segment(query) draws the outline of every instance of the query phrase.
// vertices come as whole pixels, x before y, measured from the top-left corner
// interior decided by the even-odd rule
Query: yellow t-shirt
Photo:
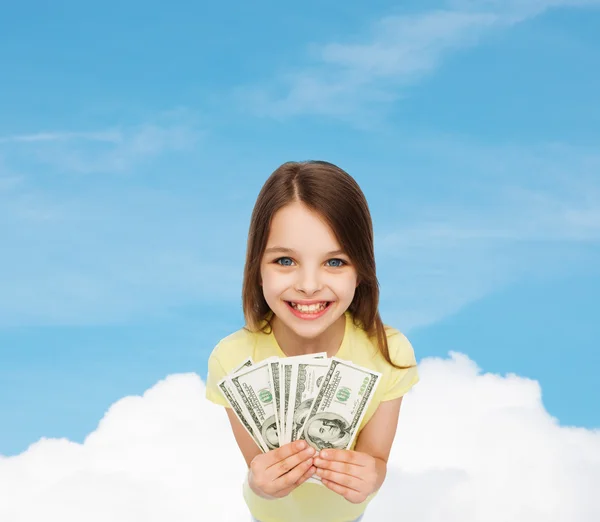
[[[404,335],[392,328],[386,326],[390,355],[395,364],[403,366],[413,365],[408,369],[400,370],[389,365],[378,349],[375,341],[370,339],[363,330],[355,325],[350,313],[346,312],[346,325],[342,344],[335,356],[381,373],[382,377],[360,426],[359,433],[373,415],[381,402],[397,398],[405,394],[419,379],[413,348]],[[360,516],[376,493],[360,504],[352,504],[338,494],[319,484],[304,483],[284,498],[272,500],[264,499],[253,493],[246,480],[243,486],[243,496],[252,515],[261,522],[349,522]],[[218,342],[209,359],[206,394],[208,400],[222,406],[230,407],[217,385],[217,383],[250,356],[255,364],[271,356],[285,357],[273,334],[254,333],[241,329]],[[356,445],[357,435],[351,449]]]

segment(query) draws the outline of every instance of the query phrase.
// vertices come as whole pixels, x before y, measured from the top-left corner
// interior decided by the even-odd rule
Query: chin
[[[310,325],[306,326],[302,326],[290,325],[286,325],[299,337],[310,340],[314,339],[318,337],[325,332],[330,325],[316,327],[316,325],[311,327]]]

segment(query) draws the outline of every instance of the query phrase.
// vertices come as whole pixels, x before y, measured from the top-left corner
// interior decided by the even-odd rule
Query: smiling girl
[[[360,520],[367,506],[384,482],[389,455],[396,432],[402,398],[419,380],[413,348],[404,335],[394,328],[384,326],[378,310],[379,290],[375,266],[372,221],[365,197],[353,178],[337,166],[323,161],[285,163],[272,173],[259,193],[251,218],[242,292],[245,326],[219,342],[209,358],[206,396],[210,401],[225,407],[234,436],[248,466],[243,495],[253,519],[262,522],[350,522]],[[256,363],[273,356],[286,357],[320,352],[346,360],[381,373],[382,377],[350,449],[325,449],[318,454],[304,441],[296,441],[264,453],[258,447],[237,418],[216,384],[249,356]],[[333,421],[322,421],[309,427],[312,436],[335,440],[345,437],[345,427]],[[323,484],[306,481],[315,474]]]

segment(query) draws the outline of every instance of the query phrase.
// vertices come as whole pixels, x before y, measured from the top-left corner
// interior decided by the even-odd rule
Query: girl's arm
[[[398,423],[402,397],[388,401],[381,402],[375,413],[359,434],[355,448],[356,451],[361,451],[387,462],[391,451],[391,447],[395,437]]]
[[[379,489],[383,483],[387,470],[387,464],[396,433],[402,399],[402,397],[388,401],[381,403],[373,416],[361,431],[357,440],[355,451],[365,453],[376,459],[378,475],[375,490]]]
[[[232,409],[227,407],[226,410],[233,433],[240,450],[242,453],[248,467],[250,467],[251,461],[259,454],[263,451],[258,447],[256,443],[248,433],[235,414]]]

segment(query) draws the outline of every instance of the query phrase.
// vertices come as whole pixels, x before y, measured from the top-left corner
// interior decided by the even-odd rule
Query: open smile
[[[309,304],[301,303],[290,301],[285,301],[288,307],[295,316],[304,319],[315,319],[320,317],[326,313],[332,302],[328,301],[316,301]]]

